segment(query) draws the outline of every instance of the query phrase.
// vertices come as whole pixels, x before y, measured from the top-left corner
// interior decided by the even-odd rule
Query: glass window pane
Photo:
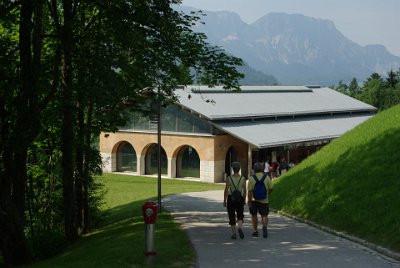
[[[211,132],[211,125],[206,121],[200,118],[196,117],[195,116],[193,121],[194,123],[194,131],[195,133],[199,133],[210,134]]]
[[[136,172],[137,170],[137,160],[136,153],[134,149],[131,144],[130,144],[126,142],[121,145],[121,146],[117,154],[117,171],[123,172],[127,171],[132,172]]]
[[[158,174],[158,146],[154,144],[149,150],[146,156],[146,174]],[[161,174],[166,175],[167,175],[168,171],[167,170],[167,164],[168,162],[165,150],[161,147]]]
[[[178,110],[176,106],[174,106],[170,105],[162,110],[161,115],[161,119],[162,125],[161,123],[162,131],[166,131],[175,132],[177,131],[177,127],[176,125],[178,114]]]
[[[170,105],[165,108],[162,108],[161,115],[161,123],[162,131],[175,132],[193,133],[210,134],[212,133],[212,127],[206,120],[202,119],[195,115],[175,105]],[[124,127],[120,128],[122,130],[151,131],[154,131],[154,129],[150,127],[150,117],[139,112],[135,112],[131,114],[131,118]]]
[[[181,170],[179,176],[182,177],[189,177],[200,178],[200,160],[198,155],[195,149],[189,146],[184,149],[184,150],[182,154],[182,165]]]
[[[134,119],[134,130],[139,130],[148,131],[149,129],[149,117],[140,113],[134,113],[133,117]]]
[[[180,132],[184,132],[193,133],[193,129],[192,116],[189,112],[182,110],[179,111],[178,127],[178,131]]]

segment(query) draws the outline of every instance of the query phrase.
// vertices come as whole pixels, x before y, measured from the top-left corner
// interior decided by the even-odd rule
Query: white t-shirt
[[[269,172],[269,168],[270,166],[268,162],[265,162],[264,166],[265,165],[264,171],[265,173]]]

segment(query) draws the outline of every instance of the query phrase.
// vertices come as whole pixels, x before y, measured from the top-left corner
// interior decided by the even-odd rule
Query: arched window
[[[159,173],[158,172],[158,145],[156,144],[152,144],[154,145],[151,145],[146,154],[145,160],[146,166],[145,170],[145,174],[150,175]],[[161,146],[161,174],[166,175],[168,174],[167,165],[168,161],[167,156],[165,151]]]
[[[126,142],[123,142],[119,147],[117,153],[117,171],[122,172],[136,172],[137,170],[137,158],[136,153],[133,147],[130,143]]]
[[[177,177],[187,177],[200,178],[200,160],[199,156],[197,152],[193,147],[189,146],[185,146],[179,151],[177,159]]]

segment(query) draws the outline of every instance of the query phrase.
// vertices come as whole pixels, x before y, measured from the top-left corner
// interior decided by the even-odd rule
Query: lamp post
[[[160,87],[157,87],[157,133],[158,153],[158,206],[160,213],[162,208],[161,203],[161,106],[160,91]]]
[[[161,103],[160,88],[158,85],[157,90],[156,94],[155,92],[155,88],[150,88],[156,95],[155,101],[151,102],[150,107],[151,115],[151,124],[153,127],[155,122],[157,125],[157,164],[158,162],[157,168],[157,172],[158,182],[157,180],[158,188],[158,195],[157,193],[158,199],[158,208],[160,212],[161,210]]]

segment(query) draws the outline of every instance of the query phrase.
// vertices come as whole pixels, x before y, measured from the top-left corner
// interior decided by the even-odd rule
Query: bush
[[[66,245],[63,232],[59,230],[50,230],[38,233],[33,236],[28,237],[34,257],[39,260],[48,258],[57,254],[63,251]]]

